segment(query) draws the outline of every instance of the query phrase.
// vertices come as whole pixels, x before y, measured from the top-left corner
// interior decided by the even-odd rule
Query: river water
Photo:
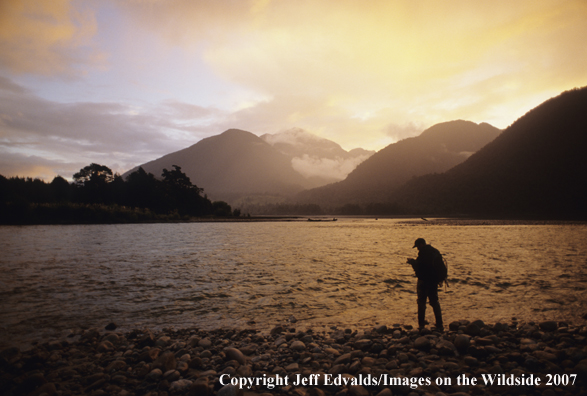
[[[558,224],[537,225],[434,222],[381,219],[342,219],[336,222],[280,222],[41,226],[0,226],[0,348],[67,336],[89,327],[102,328],[113,321],[123,330],[136,328],[195,327],[210,329],[223,327],[268,329],[295,316],[297,328],[332,326],[357,328],[381,324],[416,324],[416,279],[406,259],[418,254],[412,247],[416,237],[423,237],[443,253],[449,264],[450,287],[439,294],[446,324],[459,319],[511,322],[514,317],[522,321],[559,320],[582,325],[587,312],[587,226],[583,224]],[[433,322],[432,311],[428,308],[428,319]]]

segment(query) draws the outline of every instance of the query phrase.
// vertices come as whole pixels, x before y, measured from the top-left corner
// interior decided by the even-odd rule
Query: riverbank
[[[297,327],[292,323],[276,326],[269,331],[225,329],[207,331],[195,329],[117,332],[115,323],[102,330],[88,329],[66,340],[38,343],[24,352],[13,346],[0,352],[0,387],[5,395],[151,395],[220,395],[286,394],[295,396],[439,395],[482,395],[499,394],[552,396],[587,394],[587,327],[570,325],[560,322],[486,324],[479,320],[473,322],[462,320],[452,322],[444,333],[427,330],[419,331],[408,325],[379,326],[365,331],[333,327],[320,331]]]
[[[116,205],[63,203],[64,204],[30,204],[26,203],[14,204],[0,203],[0,225],[69,225],[92,224],[130,224],[163,223],[217,222],[255,222],[278,221],[294,221],[307,220],[307,217],[293,216],[281,216],[219,215],[212,214],[198,217],[186,215],[180,215],[177,211],[166,214],[158,213],[148,209],[128,207]]]

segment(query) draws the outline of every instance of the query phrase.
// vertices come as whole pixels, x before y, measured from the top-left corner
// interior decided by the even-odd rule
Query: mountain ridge
[[[532,109],[517,120],[493,141],[474,154],[464,162],[440,175],[429,175],[414,179],[407,183],[390,199],[411,212],[422,211],[454,215],[458,214],[570,218],[587,218],[587,161],[584,154],[587,147],[587,86],[563,92]]]
[[[266,142],[250,132],[237,129],[230,129],[220,134],[206,138],[187,148],[169,154],[141,165],[146,172],[151,173],[159,177],[163,168],[170,169],[172,165],[179,165],[196,186],[203,188],[205,193],[217,200],[231,200],[237,195],[261,192],[273,194],[291,194],[303,189],[304,178],[292,169],[289,159],[278,152]],[[132,173],[133,169],[124,175]]]
[[[233,128],[225,131],[220,134],[205,138],[190,146],[140,165],[147,172],[159,178],[164,168],[171,169],[171,165],[179,165],[193,183],[214,199],[234,202],[243,197],[254,195],[273,196],[277,199],[284,199],[304,189],[319,186],[338,180],[335,176],[329,178],[329,172],[341,170],[334,167],[341,164],[335,160],[319,163],[323,159],[316,156],[328,155],[328,150],[314,149],[312,158],[299,158],[283,152],[263,138],[244,130]],[[337,149],[337,154],[346,156],[345,165],[364,154],[361,150],[350,155],[336,143],[299,130],[308,139],[319,141],[324,145]],[[309,164],[323,165],[322,172],[304,173],[301,168]],[[140,167],[136,167],[122,175],[126,177]],[[271,136],[276,140],[287,138],[276,134]],[[307,151],[307,145],[296,152],[298,154]]]
[[[357,166],[343,181],[299,193],[296,198],[296,202],[336,206],[350,203],[355,204],[378,202],[385,202],[392,193],[411,178],[429,173],[442,172],[465,160],[471,153],[476,151],[499,135],[500,130],[486,123],[477,124],[470,121],[456,120],[437,124],[422,132],[419,136],[407,138],[387,146]]]

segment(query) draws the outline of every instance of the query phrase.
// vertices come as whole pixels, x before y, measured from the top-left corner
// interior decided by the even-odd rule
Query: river
[[[418,255],[412,244],[417,237],[423,237],[443,253],[449,264],[449,287],[439,293],[446,325],[457,319],[484,320],[487,324],[496,322],[556,320],[582,324],[587,310],[587,227],[583,224],[509,224],[485,222],[471,223],[348,218],[333,222],[266,222],[43,226],[0,226],[0,348],[75,334],[88,327],[101,328],[114,321],[122,331],[137,328],[256,328],[264,331],[296,318],[292,326],[302,328],[332,326],[356,328],[384,324],[416,324],[416,279],[405,259]],[[431,308],[427,318],[433,323]]]

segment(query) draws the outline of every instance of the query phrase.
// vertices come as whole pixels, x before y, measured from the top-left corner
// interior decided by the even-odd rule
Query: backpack
[[[432,266],[436,276],[436,281],[439,287],[444,283],[447,288],[449,286],[447,278],[448,274],[448,264],[439,251],[437,249],[437,253],[434,258]]]

